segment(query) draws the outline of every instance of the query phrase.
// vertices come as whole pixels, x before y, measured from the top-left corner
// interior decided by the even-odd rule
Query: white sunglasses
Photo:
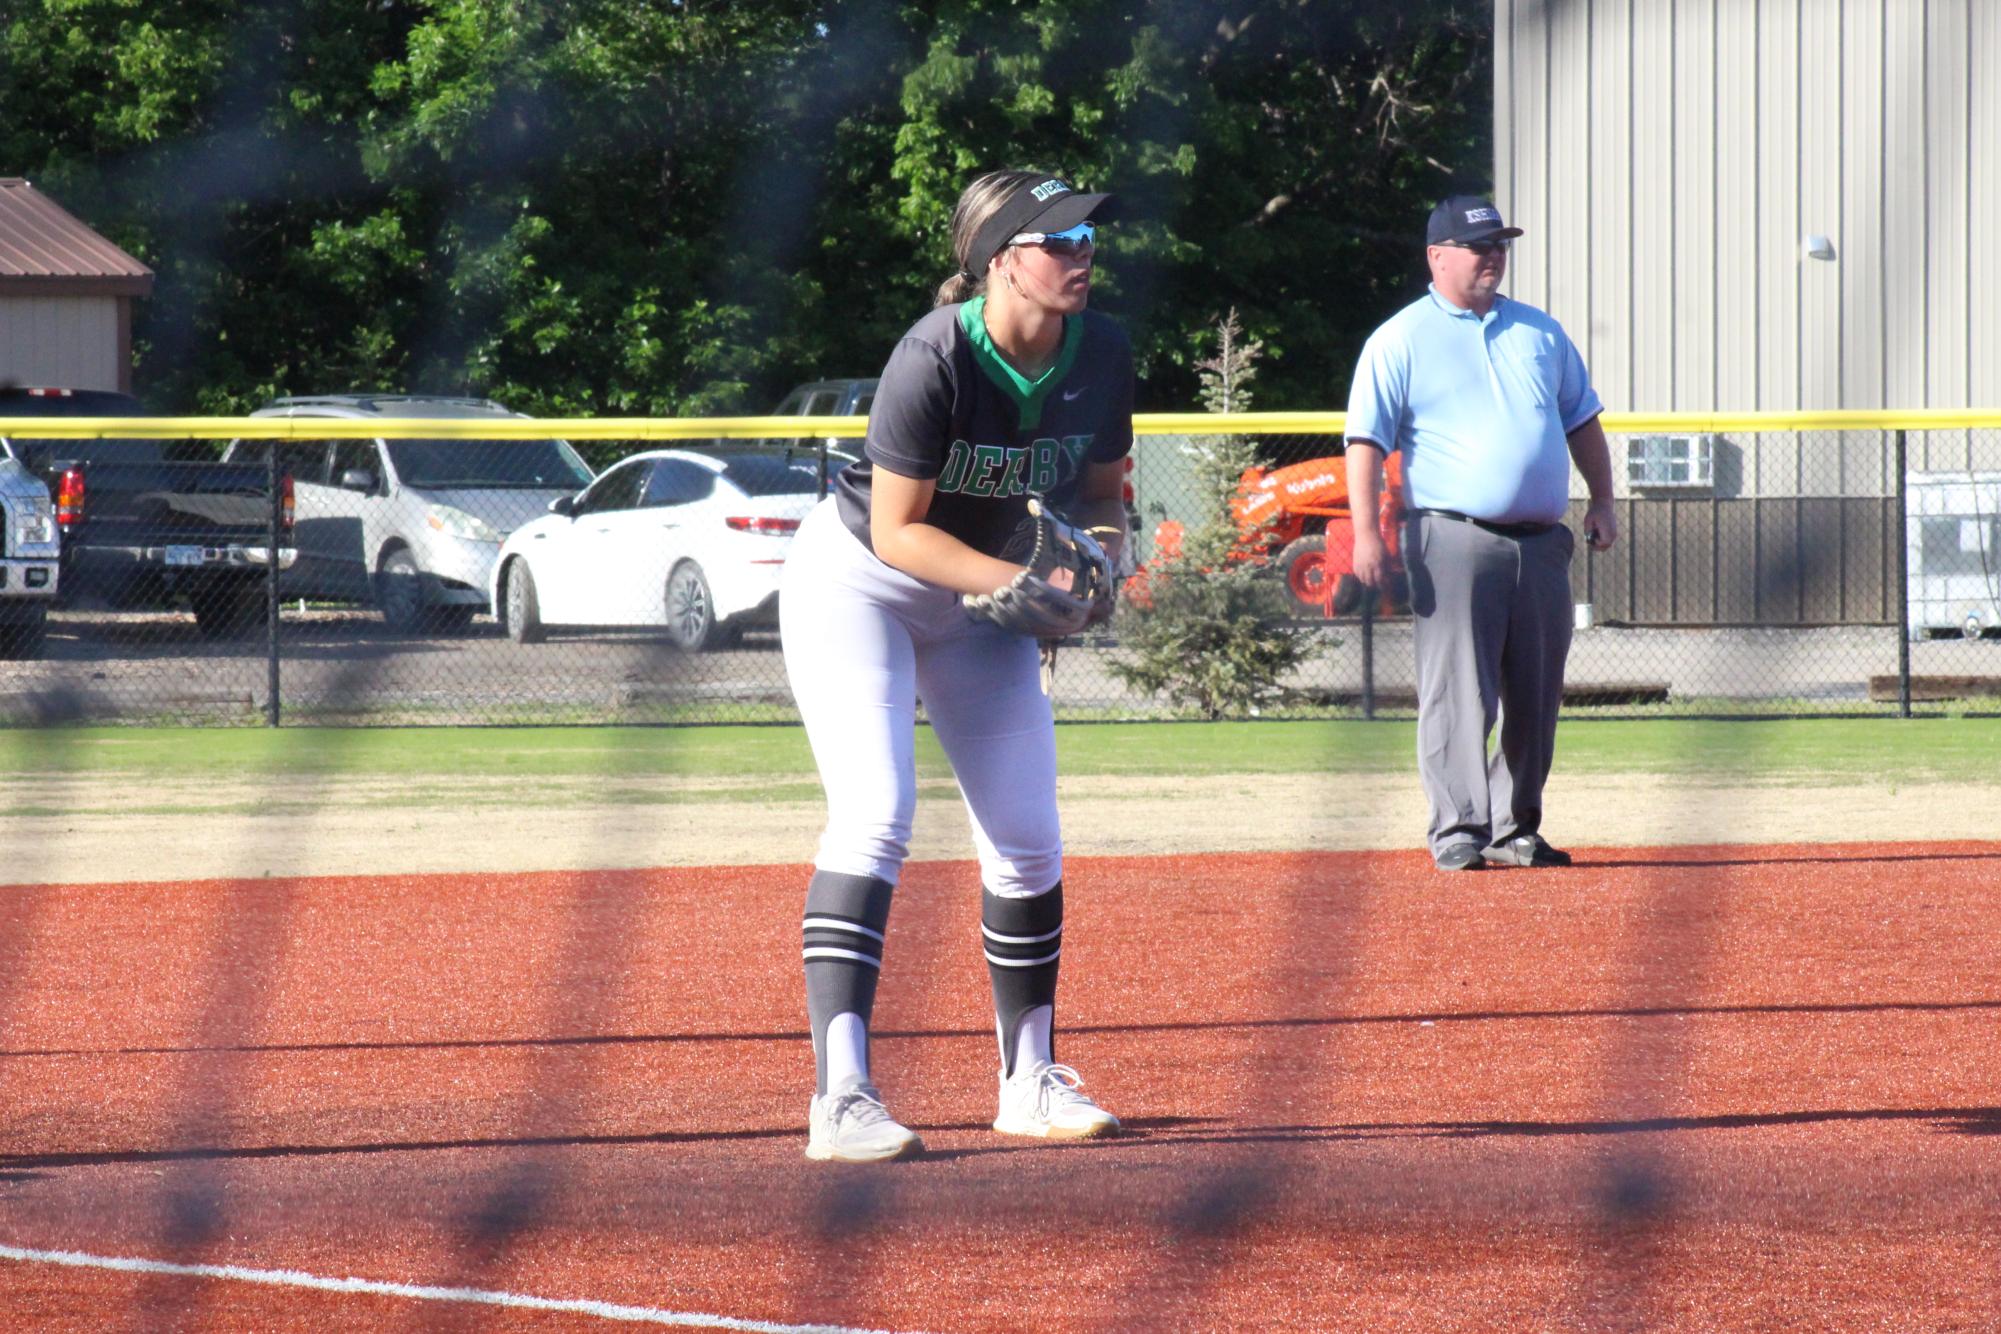
[[[1047,253],[1059,256],[1079,255],[1093,251],[1095,247],[1095,226],[1089,222],[1084,222],[1066,230],[1052,233],[1028,232],[1017,234],[1008,241],[1008,246],[1039,245]]]

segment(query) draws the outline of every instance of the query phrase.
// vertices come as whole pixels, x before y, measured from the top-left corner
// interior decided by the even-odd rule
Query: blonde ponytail
[[[1046,179],[1046,174],[1014,170],[988,172],[970,183],[962,193],[952,214],[951,231],[953,255],[960,267],[935,290],[934,307],[970,300],[984,291],[988,266],[993,256],[974,256],[970,253],[981,229],[1003,203],[1024,183]]]

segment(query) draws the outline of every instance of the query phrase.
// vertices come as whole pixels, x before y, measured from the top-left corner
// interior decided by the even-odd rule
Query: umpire
[[[1512,238],[1520,235],[1487,199],[1455,194],[1433,209],[1426,232],[1429,291],[1378,327],[1365,344],[1353,381],[1347,414],[1347,467],[1352,513],[1376,514],[1385,454],[1402,450],[1409,522],[1403,553],[1410,574],[1418,689],[1418,763],[1430,810],[1428,849],[1442,870],[1476,870],[1489,863],[1540,867],[1569,865],[1571,858],[1542,838],[1542,794],[1551,763],[1572,623],[1568,571],[1576,542],[1563,520],[1573,459],[1590,492],[1583,530],[1594,550],[1609,549],[1617,535],[1608,449],[1598,418],[1602,408],[1580,356],[1556,319],[1499,293]],[[1353,569],[1363,584],[1383,586],[1386,547],[1372,524],[1354,525]],[[1486,745],[1499,713],[1500,745],[1490,761]]]

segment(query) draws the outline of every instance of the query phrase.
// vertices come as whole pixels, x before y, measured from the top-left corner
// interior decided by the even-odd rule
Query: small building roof
[[[62,208],[25,179],[0,177],[0,295],[83,295],[144,296],[150,294],[155,276],[151,270]]]

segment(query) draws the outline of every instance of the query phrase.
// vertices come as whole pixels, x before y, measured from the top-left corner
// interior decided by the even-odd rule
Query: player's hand
[[[1387,547],[1378,533],[1358,527],[1354,531],[1352,554],[1353,573],[1360,582],[1372,589],[1382,589],[1388,574],[1388,562]]]
[[[1027,559],[1010,581],[989,593],[964,595],[962,602],[969,614],[989,621],[1010,632],[1039,640],[1062,639],[1109,619],[1115,598],[1115,584],[1107,557],[1097,540],[1032,495],[1027,504],[1028,515],[1010,546],[1022,546]],[[1017,557],[1010,549],[1003,557]]]
[[[1587,542],[1591,549],[1602,552],[1610,549],[1618,538],[1618,520],[1614,503],[1609,499],[1591,501],[1584,516],[1583,529]]]

